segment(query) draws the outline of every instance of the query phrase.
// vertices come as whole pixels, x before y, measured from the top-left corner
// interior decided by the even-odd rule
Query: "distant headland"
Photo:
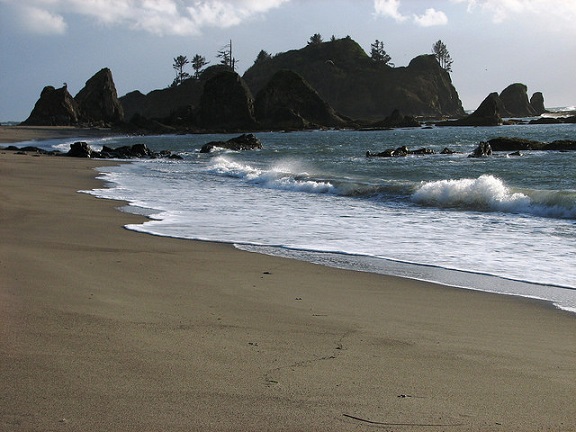
[[[65,126],[110,127],[120,132],[143,134],[223,132],[238,132],[264,130],[297,130],[327,128],[371,129],[419,126],[424,119],[435,119],[438,125],[469,126],[488,126],[504,124],[503,118],[539,116],[546,111],[543,94],[538,92],[529,99],[526,85],[518,83],[512,84],[499,94],[491,93],[473,114],[466,115],[449,73],[433,54],[416,56],[406,67],[397,67],[368,55],[353,38],[348,37],[325,42],[309,43],[306,47],[274,55],[261,55],[241,77],[227,64],[212,66],[167,88],[153,91],[145,95],[136,90],[118,98],[111,70],[105,67],[88,80],[84,88],[73,98],[65,84],[61,89],[46,85],[30,115],[22,124],[32,126]],[[572,117],[545,121],[576,121]]]

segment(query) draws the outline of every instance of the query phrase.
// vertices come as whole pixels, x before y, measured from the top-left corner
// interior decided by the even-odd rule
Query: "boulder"
[[[492,155],[492,149],[489,143],[487,142],[481,142],[475,150],[468,157],[472,158],[476,158],[485,157]]]
[[[311,86],[297,73],[287,70],[282,70],[275,73],[269,82],[257,95],[254,106],[256,119],[262,127],[274,129],[296,129],[326,127],[343,127],[348,124],[348,120],[339,116],[329,104],[325,102]]]
[[[121,104],[118,98],[111,71],[107,68],[103,68],[87,81],[83,89],[76,95],[75,99],[79,108],[81,121],[106,126],[122,122],[124,119],[124,112]]]
[[[210,130],[227,131],[246,130],[255,129],[257,125],[254,117],[253,98],[251,92],[242,78],[234,72],[228,71],[223,71],[210,78],[205,84],[204,89],[200,101],[200,105],[196,117],[196,121],[200,127]]]
[[[544,105],[544,98],[542,93],[540,92],[535,92],[530,99],[530,105],[533,109],[534,110],[536,115],[540,115],[546,112],[548,112],[547,111]]]
[[[520,83],[514,83],[505,88],[500,94],[500,99],[504,107],[505,111],[501,111],[500,115],[507,117],[528,117],[536,115],[536,111],[529,102],[527,94],[527,86]]]
[[[61,88],[57,89],[52,86],[46,86],[42,91],[39,99],[36,103],[29,117],[21,124],[29,126],[69,126],[78,124],[79,109],[77,103],[67,90],[67,86],[65,85]]]
[[[493,151],[504,151],[539,150],[543,149],[544,143],[526,139],[511,137],[498,137],[489,140],[488,143],[491,147]]]
[[[70,149],[66,155],[72,157],[91,158],[95,153],[87,142],[76,142],[70,145]]]
[[[70,150],[64,155],[72,157],[94,158],[105,159],[109,158],[120,159],[149,158],[149,159],[161,158],[182,159],[180,155],[172,154],[170,151],[164,150],[160,152],[153,152],[144,144],[135,144],[131,146],[123,146],[115,149],[105,146],[103,148],[100,152],[93,150],[87,142],[75,142],[70,146]]]
[[[238,151],[249,150],[262,149],[263,147],[261,142],[252,134],[244,134],[224,142],[222,141],[214,141],[203,145],[199,153],[208,153],[212,152],[215,148],[219,148],[229,150]]]

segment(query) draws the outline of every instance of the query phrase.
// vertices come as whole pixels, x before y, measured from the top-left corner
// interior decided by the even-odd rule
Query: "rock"
[[[432,55],[425,55],[414,58],[407,67],[392,67],[383,63],[374,62],[358,43],[347,37],[277,54],[264,62],[257,62],[248,69],[243,76],[254,94],[258,94],[278,71],[291,70],[298,74],[341,116],[357,119],[361,118],[372,120],[384,118],[396,108],[407,115],[420,116],[459,116],[464,114],[461,102],[448,73],[443,69]]]
[[[524,155],[522,152],[518,151],[511,153],[507,156],[516,157],[520,157]]]
[[[78,122],[79,109],[77,103],[67,90],[67,86],[65,85],[61,88],[57,89],[52,86],[46,86],[42,91],[39,99],[36,103],[29,117],[21,124],[29,126],[67,126],[76,125]]]
[[[501,102],[496,92],[491,94],[487,96],[477,109],[471,114],[463,118],[456,120],[452,120],[436,123],[436,126],[497,126],[502,124],[502,119],[500,115],[500,110]]]
[[[258,94],[255,101],[254,108],[256,118],[262,127],[273,129],[296,129],[326,127],[345,127],[350,122],[337,114],[331,106],[323,100],[313,88],[297,73],[287,70],[282,70],[275,73],[269,82]]]
[[[486,157],[492,155],[492,149],[489,143],[487,142],[481,142],[471,155],[467,156],[471,158],[475,158]]]
[[[505,110],[500,112],[501,115],[507,117],[528,117],[536,115],[536,111],[529,102],[527,94],[527,86],[520,83],[514,83],[505,88],[500,94],[500,98]]]
[[[415,127],[419,127],[422,125],[412,116],[405,116],[397,109],[395,109],[390,116],[387,117],[383,120],[370,124],[369,127],[376,128],[398,128]]]
[[[453,150],[447,147],[445,147],[440,153],[440,154],[445,155],[449,155],[459,153]]]
[[[493,151],[513,151],[540,150],[544,147],[544,143],[537,141],[529,140],[520,138],[500,137],[489,139],[488,143]]]
[[[388,149],[378,153],[373,153],[369,151],[366,152],[366,157],[404,157],[410,155],[430,155],[434,154],[434,150],[427,148],[423,148],[412,151],[407,148],[407,146],[402,146],[396,149]]]
[[[124,119],[124,112],[121,104],[118,98],[111,71],[107,68],[103,68],[88,80],[85,85],[75,97],[77,103],[80,111],[80,119],[84,122],[106,126],[122,122]]]
[[[215,148],[219,148],[236,151],[251,150],[258,149],[262,149],[262,143],[252,134],[244,134],[237,137],[231,139],[225,142],[219,141],[210,142],[202,146],[200,153],[208,153],[212,152]]]
[[[546,112],[548,112],[547,111],[544,104],[544,98],[542,93],[540,92],[535,92],[530,99],[529,103],[535,112],[536,115],[540,115]]]
[[[256,129],[257,125],[254,116],[253,99],[252,95],[248,87],[242,78],[236,73],[229,71],[222,71],[207,81],[204,87],[204,91],[201,97],[199,109],[197,113],[197,122],[200,127],[210,130],[229,131]]]
[[[556,140],[543,146],[543,150],[566,151],[572,151],[576,150],[576,141],[570,140]]]
[[[540,118],[532,120],[528,123],[532,125],[537,124],[559,124],[563,123],[562,119],[554,117],[542,117]]]
[[[70,149],[66,156],[76,157],[93,158],[106,159],[110,158],[117,159],[125,159],[146,158],[150,159],[161,158],[182,159],[179,155],[175,155],[170,152],[165,150],[158,153],[152,151],[144,144],[135,144],[131,146],[124,146],[114,149],[104,145],[102,151],[98,152],[93,150],[87,142],[75,142],[70,147]]]
[[[72,157],[77,157],[88,158],[92,157],[94,153],[89,144],[85,142],[76,142],[70,145],[70,149],[66,155]]]

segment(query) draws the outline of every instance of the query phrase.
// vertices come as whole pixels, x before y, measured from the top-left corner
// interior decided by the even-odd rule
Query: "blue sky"
[[[547,107],[576,105],[576,25],[576,0],[224,0],[0,0],[0,121],[25,120],[45,85],[60,87],[65,81],[74,96],[92,75],[105,66],[111,69],[120,96],[134,90],[145,93],[168,86],[174,78],[173,57],[203,55],[213,64],[217,63],[216,52],[232,39],[240,74],[251,65],[261,48],[273,54],[303,47],[313,33],[319,33],[325,38],[351,36],[368,52],[375,39],[381,40],[396,66],[405,66],[417,55],[431,52],[432,44],[439,39],[445,42],[454,61],[451,77],[465,108],[474,110],[490,92],[499,92],[513,82],[526,83],[530,94],[541,90]]]

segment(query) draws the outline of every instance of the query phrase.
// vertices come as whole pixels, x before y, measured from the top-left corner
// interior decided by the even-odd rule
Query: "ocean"
[[[521,157],[504,153],[481,159],[467,158],[479,142],[501,136],[547,141],[576,138],[576,124],[488,127],[456,127],[401,129],[382,131],[315,131],[280,133],[276,132],[254,133],[263,145],[263,150],[239,152],[221,151],[201,155],[199,148],[209,141],[229,139],[235,135],[194,135],[115,137],[88,141],[94,149],[144,143],[154,151],[169,150],[183,156],[183,160],[141,160],[99,170],[106,187],[85,192],[101,198],[125,200],[129,204],[121,210],[148,216],[143,224],[127,225],[128,229],[154,235],[230,243],[243,250],[294,258],[325,265],[432,281],[458,287],[547,300],[562,309],[576,312],[576,152],[525,151]],[[390,158],[366,158],[366,151],[377,152],[402,146],[415,150],[426,146],[437,154]],[[46,141],[41,145],[67,151],[70,141]],[[448,155],[438,154],[446,147],[459,153]]]

